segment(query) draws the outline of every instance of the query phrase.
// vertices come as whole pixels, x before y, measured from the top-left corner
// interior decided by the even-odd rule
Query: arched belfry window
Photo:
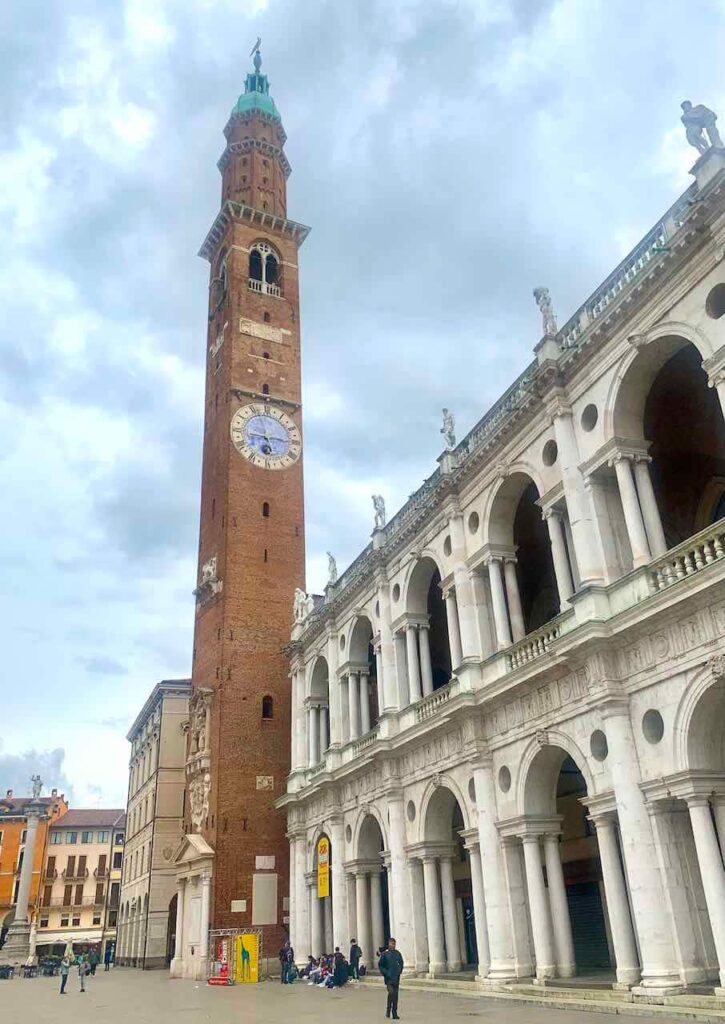
[[[277,296],[281,295],[281,284],[280,259],[268,243],[259,240],[250,248],[249,265],[249,289],[265,294]]]
[[[274,708],[274,701],[272,696],[267,695],[262,698],[262,719],[269,720],[273,718]]]

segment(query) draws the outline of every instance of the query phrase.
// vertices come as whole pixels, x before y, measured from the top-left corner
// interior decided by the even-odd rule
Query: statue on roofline
[[[539,286],[532,291],[537,305],[541,311],[543,332],[544,336],[552,337],[556,335],[558,330],[557,322],[554,314],[552,302],[548,288]]]
[[[443,408],[443,423],[440,432],[444,437],[447,450],[453,450],[456,446],[455,421],[455,415],[447,408]]]
[[[382,495],[373,495],[372,498],[375,516],[374,523],[374,529],[383,529],[386,524],[386,517],[385,502]]]
[[[702,155],[711,148],[722,147],[723,143],[716,125],[717,115],[703,104],[694,105],[687,99],[680,104],[683,111],[681,120],[685,128],[687,141]]]

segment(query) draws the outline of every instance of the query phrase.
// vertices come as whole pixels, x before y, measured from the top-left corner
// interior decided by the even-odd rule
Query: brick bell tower
[[[199,252],[211,265],[210,275],[198,579],[186,774],[186,836],[176,857],[179,883],[176,950],[171,973],[202,978],[215,951],[204,942],[206,919],[211,929],[263,927],[263,956],[274,958],[284,937],[289,875],[285,817],[272,806],[284,789],[290,766],[290,686],[283,646],[289,641],[295,588],[304,586],[304,532],[298,251],[309,229],[287,218],[286,182],[291,170],[283,149],[286,137],[256,45],[252,71],[225,127],[226,147],[218,163],[222,176],[221,208]]]

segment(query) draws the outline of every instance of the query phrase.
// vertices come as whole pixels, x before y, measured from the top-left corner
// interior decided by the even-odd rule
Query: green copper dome
[[[260,73],[261,63],[261,56],[258,49],[254,49],[254,72],[247,75],[244,92],[240,96],[232,111],[232,115],[246,113],[251,111],[258,110],[280,120],[281,118],[273,99],[269,94],[269,84],[267,76]]]

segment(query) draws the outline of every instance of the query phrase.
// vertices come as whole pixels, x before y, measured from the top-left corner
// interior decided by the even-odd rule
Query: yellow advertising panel
[[[234,937],[236,974],[235,980],[240,983],[255,983],[259,981],[259,936],[255,934],[239,934]]]
[[[329,839],[325,836],[321,836],[317,845],[317,894],[319,898],[324,898],[329,896],[329,880],[330,848]]]

